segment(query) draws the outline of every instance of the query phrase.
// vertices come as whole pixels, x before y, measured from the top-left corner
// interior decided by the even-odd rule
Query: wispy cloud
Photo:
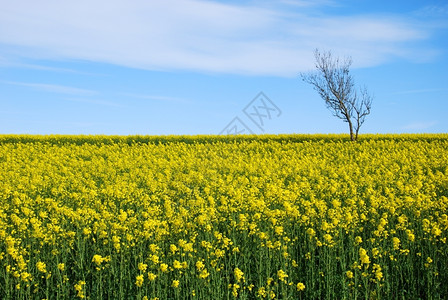
[[[54,93],[66,94],[82,96],[90,96],[98,94],[98,92],[91,90],[68,86],[52,84],[36,83],[18,82],[12,81],[0,81],[2,83],[10,85],[14,85],[32,88],[38,90]]]
[[[192,102],[184,98],[174,97],[167,96],[151,95],[136,94],[130,93],[122,93],[123,96],[128,97],[139,99],[153,100],[157,101],[170,102],[176,102],[189,103]]]
[[[308,1],[283,0],[281,4],[256,7],[249,4],[229,4],[200,0],[176,0],[156,1],[136,0],[132,2],[101,0],[58,1],[54,0],[28,1],[17,0],[4,2],[0,11],[0,44],[23,49],[18,55],[32,55],[37,58],[78,59],[109,63],[137,68],[165,70],[195,70],[203,72],[216,72],[291,76],[312,67],[312,50],[317,47],[331,49],[338,53],[351,55],[358,66],[370,66],[378,64],[397,56],[409,59],[434,55],[422,48],[414,49],[408,44],[428,38],[428,29],[419,28],[413,21],[400,16],[332,16],[324,14],[306,14],[311,5],[314,12],[317,8]],[[296,8],[293,12],[285,8],[285,3]],[[324,6],[329,1],[317,1],[318,5]]]
[[[99,94],[97,91],[79,88],[70,86],[50,84],[21,82],[7,81],[0,80],[0,83],[11,85],[21,86],[26,87],[46,92],[61,94],[67,95],[72,97],[64,97],[59,99],[66,101],[78,102],[97,105],[113,107],[122,108],[127,106],[122,104],[114,102],[98,99],[89,98],[89,96],[96,96]]]
[[[436,18],[446,18],[448,15],[448,4],[443,4],[439,5],[430,5],[426,6],[415,12],[416,15],[427,17]]]
[[[422,122],[414,122],[406,125],[401,128],[401,129],[408,130],[417,131],[426,130],[434,126],[439,122],[435,121],[424,121]]]
[[[0,67],[7,68],[15,68],[28,69],[45,71],[61,73],[69,73],[81,75],[96,76],[100,76],[104,77],[109,75],[104,74],[89,72],[82,71],[74,69],[57,67],[51,67],[51,66],[32,63],[17,62],[13,60],[5,58],[0,57]]]
[[[105,106],[119,108],[123,108],[127,107],[125,105],[109,101],[100,100],[96,99],[84,98],[64,98],[63,100],[75,102],[78,102],[90,104]]]
[[[294,6],[303,7],[307,7],[323,5],[329,5],[333,3],[333,1],[331,0],[314,0],[316,1],[308,0],[277,0],[277,2],[282,4]]]

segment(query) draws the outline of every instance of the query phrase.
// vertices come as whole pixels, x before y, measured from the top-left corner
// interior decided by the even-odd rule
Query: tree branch
[[[349,123],[350,133],[353,140],[353,134],[352,130],[354,129],[357,137],[359,129],[364,122],[366,117],[370,112],[373,97],[369,95],[365,87],[360,90],[360,99],[355,89],[354,80],[350,73],[350,67],[353,60],[349,57],[345,58],[341,61],[338,57],[334,57],[330,51],[326,52],[320,52],[317,48],[314,53],[315,57],[315,62],[316,72],[308,73],[301,73],[302,80],[312,85],[324,101],[328,109],[332,111],[333,115]]]

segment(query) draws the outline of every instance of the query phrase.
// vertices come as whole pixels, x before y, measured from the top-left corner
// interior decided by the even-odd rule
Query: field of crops
[[[433,135],[363,135],[357,143],[349,142],[347,136],[329,135],[296,135],[233,137],[212,136],[180,137],[0,136],[0,299],[7,299],[297,299],[446,299],[448,295],[448,134]]]

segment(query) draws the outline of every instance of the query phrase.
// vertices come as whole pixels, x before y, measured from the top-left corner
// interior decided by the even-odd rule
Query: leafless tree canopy
[[[368,92],[366,86],[357,91],[355,86],[353,77],[350,73],[350,67],[352,63],[352,59],[348,57],[340,61],[339,57],[334,57],[330,51],[326,52],[322,52],[315,50],[316,67],[317,71],[310,73],[302,73],[301,76],[304,81],[311,84],[325,102],[328,109],[337,117],[348,123],[350,132],[350,137],[352,141],[357,141],[359,130],[365,120],[365,117],[370,114],[373,97]]]

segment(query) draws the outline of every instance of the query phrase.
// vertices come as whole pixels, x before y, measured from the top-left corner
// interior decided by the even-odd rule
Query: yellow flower
[[[315,236],[316,233],[314,229],[312,228],[308,228],[306,232],[307,232],[307,234],[311,237]]]
[[[138,269],[143,272],[145,272],[147,268],[148,265],[143,263],[139,263],[138,265]]]
[[[164,263],[163,262],[160,266],[160,270],[163,272],[167,272],[168,270],[168,265]]]
[[[400,239],[396,237],[394,237],[392,238],[393,246],[394,250],[398,250],[400,246]]]
[[[176,245],[172,244],[170,246],[170,251],[174,254],[178,249]]]
[[[257,292],[257,295],[260,297],[265,298],[267,295],[266,289],[264,287],[260,287]]]
[[[27,272],[23,272],[22,274],[21,272],[21,280],[25,282],[28,282],[32,280],[32,278],[31,274]]]
[[[411,230],[406,230],[406,231],[408,238],[409,241],[414,242],[415,240],[415,236],[412,232]]]
[[[174,269],[182,269],[182,265],[178,260],[174,260],[173,265]]]
[[[238,296],[238,290],[240,287],[241,286],[237,284],[233,284],[232,293],[232,294],[236,299]]]
[[[77,292],[77,297],[81,298],[85,298],[85,294],[84,293],[83,288],[86,283],[85,281],[78,281],[78,283],[74,285],[74,287]]]
[[[383,278],[383,275],[382,270],[380,266],[381,265],[375,264],[373,264],[373,269],[375,274],[375,278],[379,281]]]
[[[150,281],[154,281],[156,279],[157,275],[151,272],[148,272],[148,278]]]
[[[368,257],[367,252],[364,248],[360,248],[359,251],[360,260],[362,264],[369,264],[370,262],[369,255]]]
[[[327,243],[331,243],[332,241],[332,237],[331,235],[327,233],[328,234],[324,234],[324,236],[323,236],[325,240]]]
[[[94,255],[92,259],[92,263],[93,262],[97,265],[99,266],[104,260],[101,255]]]
[[[136,275],[136,280],[135,285],[136,283],[137,287],[141,287],[143,284],[144,280],[144,276],[142,274],[137,276]]]
[[[154,264],[160,263],[159,262],[159,257],[157,255],[153,254],[153,256],[152,254],[150,258],[151,260]]]
[[[197,261],[196,263],[196,267],[198,271],[200,271],[205,267],[202,261]]]
[[[353,272],[351,271],[347,271],[346,274],[347,278],[352,279],[354,276]]]
[[[207,278],[210,274],[209,273],[207,270],[207,269],[204,268],[199,275],[200,278],[203,279]]]
[[[380,252],[378,249],[379,248],[373,248],[372,250],[372,254],[374,258],[381,257]]]
[[[437,226],[434,226],[432,229],[432,234],[437,237],[438,235],[439,237],[442,233],[442,231]]]
[[[179,282],[178,280],[173,280],[171,286],[174,288],[178,288],[180,283]]]
[[[239,268],[234,268],[234,275],[237,282],[245,281],[244,274]]]
[[[215,252],[215,256],[218,258],[224,257],[225,255],[225,250],[220,249],[216,249]]]
[[[40,261],[36,263],[36,268],[37,268],[39,272],[44,273],[48,272],[47,271],[46,268],[46,264],[43,262]]]
[[[275,229],[275,233],[278,235],[282,235],[284,233],[284,229],[283,226],[276,226]]]
[[[279,270],[277,273],[277,275],[280,281],[286,282],[285,281],[285,280],[288,276],[283,270]]]
[[[89,228],[85,228],[83,229],[83,233],[85,236],[89,236],[91,234],[91,230]]]
[[[65,269],[65,264],[63,263],[59,263],[58,266],[57,266],[60,271],[64,271]]]
[[[303,291],[305,289],[305,285],[301,282],[297,283],[296,287],[298,291]]]
[[[159,249],[159,248],[160,247],[155,244],[150,244],[149,246],[150,250],[152,253],[156,253]]]

